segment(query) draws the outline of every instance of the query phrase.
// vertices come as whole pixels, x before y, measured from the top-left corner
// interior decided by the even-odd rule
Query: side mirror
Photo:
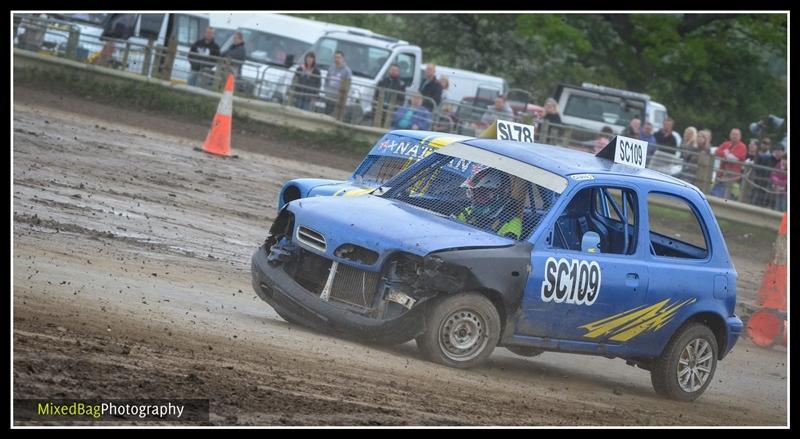
[[[588,253],[600,253],[600,236],[595,232],[590,231],[583,234],[581,244],[581,251]]]
[[[292,54],[287,54],[284,61],[284,66],[288,68],[292,67],[294,63],[294,55]]]

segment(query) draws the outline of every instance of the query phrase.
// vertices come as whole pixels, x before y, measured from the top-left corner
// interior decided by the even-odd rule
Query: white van
[[[300,61],[303,54],[322,36],[328,31],[352,29],[350,27],[279,14],[263,13],[261,14],[247,14],[245,19],[237,25],[237,31],[241,32],[245,41],[246,61],[242,68],[241,78],[255,88],[249,90],[259,98],[282,102],[286,92],[286,88],[291,82],[291,75],[285,69]],[[221,47],[222,53],[234,43],[232,33]]]
[[[186,80],[190,69],[187,54],[192,44],[201,38],[210,21],[210,14],[180,13],[170,14],[146,13],[144,14],[109,14],[104,24],[103,37],[126,40],[137,45],[147,45],[150,40],[157,46],[166,46],[170,40],[176,39],[178,52],[172,72],[172,79]],[[140,56],[131,56],[128,61],[128,70],[142,72],[144,58]],[[151,59],[148,76],[152,75],[154,64]]]
[[[436,76],[440,79],[444,76],[448,78],[449,86],[445,92],[447,101],[460,102],[465,98],[473,98],[477,97],[488,98],[492,100],[499,95],[505,96],[508,91],[508,85],[504,78],[461,69],[436,65]],[[420,72],[423,78],[425,66],[423,65]]]
[[[315,54],[324,79],[328,67],[332,64],[335,52],[340,51],[344,54],[346,63],[351,70],[353,75],[347,105],[352,122],[360,123],[363,117],[372,112],[372,101],[378,82],[385,77],[392,63],[398,64],[400,71],[400,78],[405,82],[407,90],[419,90],[422,76],[420,68],[423,64],[421,48],[404,41],[367,31],[349,29],[345,31],[330,31],[316,41],[311,49]],[[323,105],[319,100],[316,105]]]

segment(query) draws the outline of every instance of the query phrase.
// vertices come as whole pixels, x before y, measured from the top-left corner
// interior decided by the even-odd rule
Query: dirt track
[[[136,115],[81,101],[65,104],[57,97],[16,88],[14,108],[14,397],[115,398],[210,398],[213,424],[304,425],[418,425],[786,425],[786,352],[757,348],[744,339],[719,367],[710,390],[695,403],[683,404],[656,398],[646,372],[626,366],[623,361],[554,353],[527,360],[499,348],[485,367],[465,372],[421,361],[412,342],[389,350],[330,338],[285,323],[250,290],[249,257],[274,217],[277,189],[286,179],[303,176],[345,178],[353,160],[274,143],[263,146],[269,155],[254,152],[259,141],[234,135],[234,143],[251,145],[236,159],[220,159],[193,151],[206,128],[184,123],[171,126],[157,115]],[[766,261],[735,257],[738,271],[761,272]],[[333,168],[288,158],[294,156],[338,166]],[[752,299],[753,287],[740,292],[744,301]],[[159,131],[141,129],[150,123]]]

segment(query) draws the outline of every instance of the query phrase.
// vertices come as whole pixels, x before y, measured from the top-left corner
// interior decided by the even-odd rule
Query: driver
[[[455,216],[457,220],[484,229],[490,229],[499,235],[517,240],[521,240],[522,230],[522,221],[519,215],[519,206],[511,195],[512,191],[511,178],[503,172],[492,168],[488,168],[477,173],[461,185],[467,188],[467,196],[471,203]]]

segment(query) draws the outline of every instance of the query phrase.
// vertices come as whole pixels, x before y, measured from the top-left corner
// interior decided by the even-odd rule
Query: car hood
[[[295,215],[295,228],[302,225],[324,235],[326,242],[325,254],[332,259],[334,251],[341,245],[347,243],[358,245],[375,251],[379,253],[378,267],[386,256],[396,251],[403,251],[422,256],[434,251],[457,248],[498,247],[514,245],[514,240],[485,232],[451,219],[440,217],[424,210],[397,201],[370,195],[354,197],[315,197],[296,200],[288,204],[288,209]]]

